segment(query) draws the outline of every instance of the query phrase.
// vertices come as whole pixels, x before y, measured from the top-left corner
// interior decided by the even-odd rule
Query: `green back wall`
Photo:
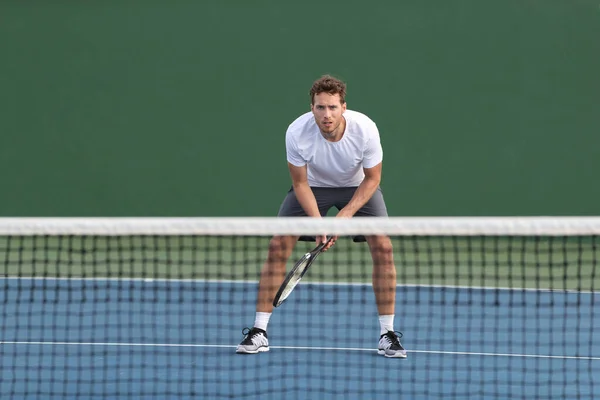
[[[384,149],[383,187],[391,215],[600,215],[600,7],[592,0],[460,0],[308,1],[242,0],[46,1],[0,1],[0,215],[9,216],[274,216],[289,184],[283,137],[288,123],[308,109],[308,91],[313,80],[327,72],[348,81],[348,107],[369,114],[379,125]]]

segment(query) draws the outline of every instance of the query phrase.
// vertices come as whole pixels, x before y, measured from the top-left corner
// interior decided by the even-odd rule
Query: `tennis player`
[[[377,125],[364,114],[346,109],[346,83],[326,74],[314,82],[310,91],[311,111],[298,117],[288,128],[286,135],[286,146],[288,166],[293,186],[285,196],[277,216],[295,216],[324,217],[332,207],[338,208],[337,218],[349,218],[355,216],[387,216],[387,210],[380,186],[383,154]],[[295,236],[275,236],[270,241],[267,259],[262,270],[259,285],[254,326],[243,330],[245,338],[237,347],[236,353],[252,354],[269,351],[267,328],[273,309],[273,299],[285,276],[286,264],[299,237]],[[373,259],[373,285],[379,317],[381,332],[379,340],[378,353],[387,357],[406,357],[406,352],[394,330],[394,315],[396,283],[396,276],[391,239],[386,236],[367,236],[354,239],[367,241]],[[330,248],[338,238],[334,237],[325,249]],[[326,240],[323,235],[316,238],[319,244]]]

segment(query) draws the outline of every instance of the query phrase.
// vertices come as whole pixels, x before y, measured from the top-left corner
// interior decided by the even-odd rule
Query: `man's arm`
[[[321,217],[315,197],[308,183],[307,176],[307,167],[306,165],[298,167],[288,162],[288,166],[292,181],[293,188],[297,199],[299,203],[308,216],[313,217]]]
[[[379,186],[381,179],[382,163],[379,164],[371,168],[364,168],[365,177],[355,192],[349,203],[338,213],[337,217],[351,217],[369,201]]]

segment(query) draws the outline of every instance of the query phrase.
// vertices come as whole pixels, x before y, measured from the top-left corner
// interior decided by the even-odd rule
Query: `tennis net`
[[[547,398],[588,399],[600,397],[600,302],[600,218],[355,218],[350,220],[297,218],[0,218],[0,398],[20,399],[115,398],[147,399],[286,398],[294,399],[439,398]],[[316,233],[340,234],[338,242],[314,263],[286,302],[274,311],[268,329],[270,352],[254,355],[235,354],[244,327],[252,327],[260,273],[272,235],[312,235]],[[390,359],[377,354],[380,327],[372,283],[373,263],[368,243],[354,242],[353,235],[389,235],[397,272],[394,329],[403,333],[402,343],[408,353],[407,359]],[[315,246],[314,242],[298,242],[286,267]]]

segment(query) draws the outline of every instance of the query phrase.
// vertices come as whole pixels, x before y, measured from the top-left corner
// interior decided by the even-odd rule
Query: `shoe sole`
[[[399,352],[397,352],[393,355],[389,355],[385,353],[385,350],[381,350],[381,349],[377,351],[379,355],[382,355],[388,358],[407,358],[407,355]]]
[[[257,350],[253,351],[242,348],[240,349],[241,348],[236,349],[236,353],[239,354],[256,354],[262,352],[267,352],[269,351],[269,347],[266,347],[262,346],[264,347],[259,347]]]

